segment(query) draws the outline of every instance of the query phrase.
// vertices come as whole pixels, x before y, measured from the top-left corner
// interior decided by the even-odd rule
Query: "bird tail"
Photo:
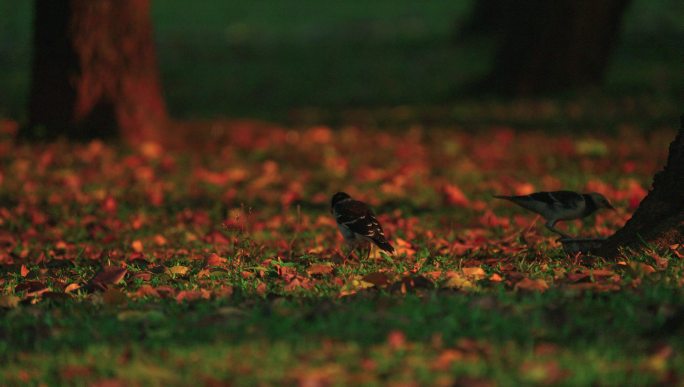
[[[381,249],[391,254],[394,254],[395,249],[390,245],[388,241],[383,238],[384,239],[374,240],[374,243]]]

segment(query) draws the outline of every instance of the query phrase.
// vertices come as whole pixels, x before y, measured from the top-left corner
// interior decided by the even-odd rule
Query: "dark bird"
[[[555,191],[553,192],[540,192],[519,196],[493,196],[496,198],[509,200],[529,210],[539,214],[546,219],[546,227],[550,230],[566,238],[571,238],[571,237],[555,228],[555,224],[559,221],[566,220],[580,219],[590,215],[602,208],[616,210],[605,197],[598,193],[586,193],[582,194],[570,191]]]
[[[335,218],[339,229],[347,243],[352,249],[356,247],[360,244],[371,242],[390,254],[394,254],[394,249],[386,239],[382,227],[376,218],[370,207],[365,203],[351,198],[351,196],[343,192],[339,192],[333,195],[331,202],[331,212]]]

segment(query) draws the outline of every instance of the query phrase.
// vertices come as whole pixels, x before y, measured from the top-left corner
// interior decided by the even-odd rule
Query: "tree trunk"
[[[640,204],[633,216],[627,223],[604,243],[596,254],[606,257],[616,257],[622,247],[639,248],[646,243],[658,249],[664,249],[671,245],[684,242],[684,115],[682,115],[679,132],[674,141],[670,144],[668,160],[664,170],[655,175],[652,189]]]
[[[494,67],[484,85],[493,91],[517,95],[525,95],[559,91],[583,86],[599,84],[603,80],[611,50],[614,45],[621,22],[622,16],[630,0],[515,0],[513,7],[506,1],[509,11],[509,22],[505,23],[504,39],[495,59]]]
[[[32,77],[29,105],[29,126],[22,131],[29,137],[54,138],[60,136],[82,139],[120,135],[131,141],[155,138],[167,117],[166,110],[160,87],[151,25],[149,0],[35,0]]]
[[[456,40],[460,40],[463,37],[469,37],[477,35],[490,36],[504,34],[509,27],[508,24],[515,21],[518,17],[524,17],[524,15],[514,15],[516,11],[522,9],[517,5],[519,0],[477,0],[473,5],[469,15],[462,27],[457,32]]]

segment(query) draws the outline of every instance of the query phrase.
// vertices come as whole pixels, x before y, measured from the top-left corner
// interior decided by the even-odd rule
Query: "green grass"
[[[471,2],[430,1],[418,4],[410,1],[353,1],[333,5],[315,1],[239,2],[204,2],[189,7],[182,1],[154,1],[153,14],[161,75],[168,104],[173,115],[182,118],[241,116],[259,117],[284,122],[336,122],[329,112],[359,108],[363,109],[402,105],[436,107],[461,111],[481,102],[464,95],[464,87],[488,72],[495,44],[481,39],[459,40],[454,38],[454,32],[467,15]],[[684,80],[684,67],[680,59],[684,30],[679,22],[684,12],[680,3],[672,0],[636,0],[629,9],[604,88],[597,93],[604,98],[636,98],[657,105],[676,105]],[[0,11],[4,16],[0,23],[0,87],[5,91],[0,97],[0,114],[24,119],[29,82],[31,3],[1,0]],[[444,122],[468,123],[460,114],[441,114],[437,117]],[[486,102],[508,105],[508,101],[491,100]],[[595,99],[597,92],[588,92],[589,100]],[[587,99],[587,93],[580,93],[580,101]]]
[[[214,132],[207,148],[197,151],[166,151],[149,144],[136,148],[98,142],[26,144],[6,135],[0,139],[0,162],[5,172],[0,193],[0,378],[6,384],[86,385],[105,381],[144,385],[231,382],[239,385],[319,382],[376,385],[392,383],[439,384],[486,382],[507,385],[551,384],[646,385],[677,382],[682,376],[683,275],[682,249],[626,254],[616,262],[594,257],[567,257],[554,238],[521,209],[491,198],[492,193],[531,189],[601,190],[609,196],[619,210],[567,225],[570,233],[605,236],[622,225],[663,161],[672,132],[623,132],[620,138],[585,134],[557,135],[492,128],[477,134],[435,129],[425,133],[415,128],[397,134],[374,130],[312,128],[299,131],[278,127],[266,130],[243,124],[240,131]],[[329,194],[343,188],[372,203],[399,255],[343,259],[339,234],[328,212]],[[107,265],[127,268],[121,284],[107,284],[107,292],[87,288],[92,278]],[[442,191],[447,183],[461,188],[469,205],[456,205]],[[32,297],[28,292],[45,286],[52,292]]]

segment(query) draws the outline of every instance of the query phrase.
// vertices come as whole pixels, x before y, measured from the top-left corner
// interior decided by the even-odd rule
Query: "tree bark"
[[[652,188],[646,197],[640,204],[633,216],[625,225],[607,240],[597,252],[597,255],[608,257],[616,257],[619,253],[621,248],[627,247],[637,249],[644,247],[646,243],[658,249],[665,249],[671,245],[684,242],[684,116],[683,114],[679,131],[674,141],[670,144],[668,160],[664,170],[655,175]]]
[[[516,95],[525,95],[559,91],[601,83],[621,24],[622,16],[630,0],[515,0],[513,5],[505,0],[509,21],[504,24],[504,39],[495,59],[493,68],[484,85],[492,91]]]
[[[60,136],[82,139],[120,135],[129,140],[134,141],[158,137],[160,126],[166,122],[167,115],[159,81],[150,14],[150,0],[35,0],[32,77],[29,104],[29,125],[22,131],[29,137],[53,138]]]

